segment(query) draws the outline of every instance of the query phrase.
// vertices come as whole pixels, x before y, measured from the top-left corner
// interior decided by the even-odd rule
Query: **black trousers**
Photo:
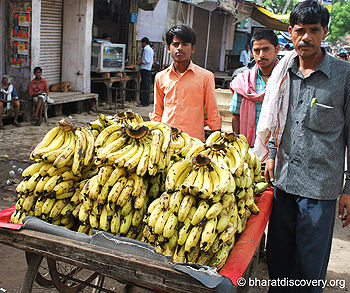
[[[145,69],[141,69],[141,81],[140,85],[141,95],[141,104],[144,106],[148,106],[149,104],[149,99],[150,83],[151,71]]]

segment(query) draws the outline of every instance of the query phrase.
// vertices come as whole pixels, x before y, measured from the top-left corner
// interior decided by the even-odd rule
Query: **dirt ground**
[[[62,117],[49,118],[48,124],[44,123],[39,127],[35,126],[30,122],[22,123],[22,127],[18,128],[11,125],[6,125],[4,130],[0,132],[0,210],[13,205],[16,199],[14,192],[15,186],[20,179],[20,171],[30,164],[29,155],[31,151],[40,141],[48,130],[57,125],[57,121]],[[327,274],[327,279],[330,285],[325,288],[325,292],[346,292],[350,291],[350,227],[343,229],[340,221],[336,218],[333,240],[332,252]],[[23,251],[0,244],[0,257],[1,261],[0,270],[0,292],[19,292],[23,281],[26,269],[25,255]],[[73,114],[68,117],[63,117],[78,125],[84,125],[88,122],[96,119],[97,113],[93,112],[89,113]],[[268,279],[266,262],[260,261],[257,266],[255,277],[259,280],[265,281]],[[151,107],[141,108],[136,108],[131,104],[127,106],[145,117],[147,117],[152,108]],[[124,285],[113,281],[109,281],[109,289],[115,292],[123,292]],[[267,292],[267,288],[263,282],[258,286],[252,288],[252,292]],[[36,284],[33,289],[33,293],[44,292],[57,292],[56,290],[41,288]],[[132,292],[145,292],[145,290],[133,288]],[[84,292],[91,292],[91,290],[84,290]]]

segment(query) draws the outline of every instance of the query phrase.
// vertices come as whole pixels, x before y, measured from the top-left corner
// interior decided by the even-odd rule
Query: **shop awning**
[[[183,2],[194,5],[200,8],[211,11],[215,10],[216,8],[220,8],[229,13],[233,15],[235,15],[236,14],[236,10],[234,1],[230,0],[180,0]]]
[[[252,8],[251,14],[251,18],[271,29],[275,30],[284,31],[288,31],[289,21],[289,15],[277,15],[269,11],[264,8],[253,3],[252,2],[253,7]],[[281,20],[285,21],[287,22],[281,22],[283,21]]]

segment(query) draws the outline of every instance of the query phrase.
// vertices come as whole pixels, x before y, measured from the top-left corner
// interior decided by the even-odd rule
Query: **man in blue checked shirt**
[[[253,56],[257,64],[253,68],[238,75],[232,80],[230,87],[233,92],[233,96],[229,111],[233,113],[232,122],[232,129],[236,134],[240,133],[246,136],[251,147],[254,146],[256,128],[259,118],[263,99],[264,99],[266,84],[275,66],[278,62],[277,55],[279,51],[278,39],[275,33],[271,30],[264,29],[255,32],[251,40]]]

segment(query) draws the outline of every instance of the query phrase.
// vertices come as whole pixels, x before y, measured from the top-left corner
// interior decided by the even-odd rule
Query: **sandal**
[[[21,127],[21,126],[18,122],[14,122],[13,125],[16,127]]]
[[[0,125],[0,130],[4,130],[6,128],[2,125]]]
[[[37,126],[41,126],[41,121],[39,120],[34,124]]]

